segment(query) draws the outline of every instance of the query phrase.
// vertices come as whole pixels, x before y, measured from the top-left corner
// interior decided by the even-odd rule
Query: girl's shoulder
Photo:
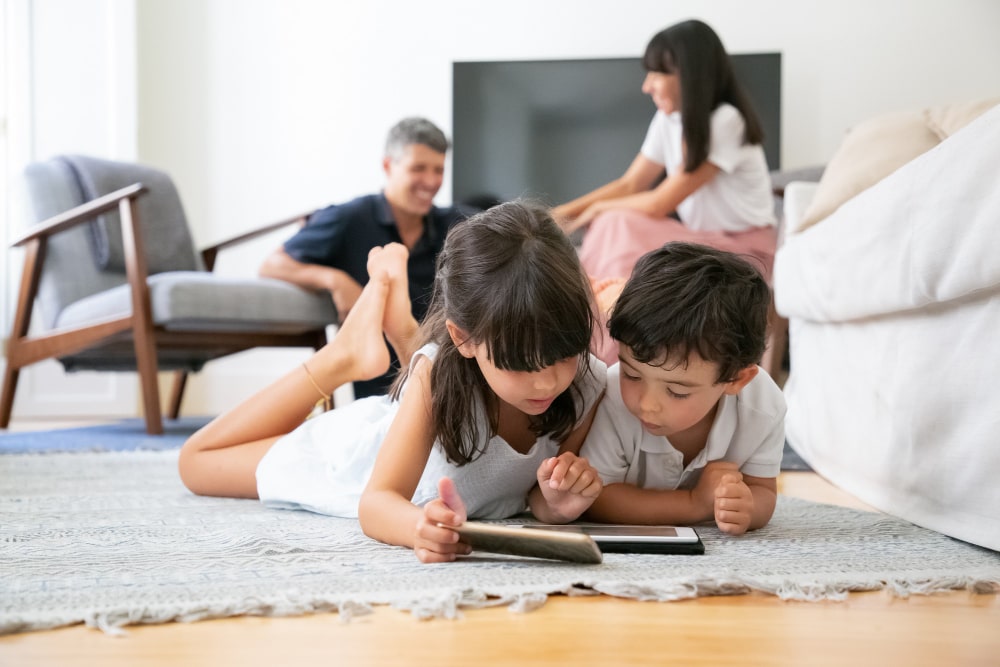
[[[588,354],[588,364],[592,374],[603,382],[606,378],[608,367],[606,363],[593,354]]]
[[[723,102],[713,110],[711,117],[711,121],[713,125],[737,125],[742,128],[745,124],[745,120],[741,112],[734,106],[727,102]]]
[[[607,365],[592,354],[588,354],[588,371],[575,381],[582,400],[581,414],[586,413],[603,393],[607,385]]]
[[[426,380],[430,377],[430,370],[440,346],[436,343],[431,342],[424,345],[415,351],[412,356],[408,367],[405,371],[406,375],[405,381],[400,389],[399,398],[404,395],[408,387],[415,377],[419,376]]]
[[[413,353],[411,363],[419,357],[424,357],[433,362],[439,349],[439,344],[432,342],[430,342],[425,344]]]

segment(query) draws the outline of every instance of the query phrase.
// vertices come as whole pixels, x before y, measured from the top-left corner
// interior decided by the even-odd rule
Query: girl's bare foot
[[[383,275],[389,280],[389,292],[385,307],[382,327],[386,336],[404,365],[408,362],[411,344],[419,325],[413,317],[408,286],[407,268],[408,250],[403,244],[393,243],[373,250],[369,253],[368,270],[370,276]]]
[[[373,276],[340,327],[334,339],[317,352],[308,362],[309,369],[326,390],[331,391],[344,383],[374,378],[386,372],[390,366],[390,356],[382,335],[382,322],[390,289],[389,280],[384,276]]]
[[[610,312],[624,288],[626,282],[626,278],[606,278],[599,280],[592,280],[592,288],[599,313],[606,318]]]

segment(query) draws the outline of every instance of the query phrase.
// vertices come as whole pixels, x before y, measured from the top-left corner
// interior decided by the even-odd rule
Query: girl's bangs
[[[559,311],[550,310],[523,318],[499,318],[492,323],[495,334],[487,344],[492,363],[498,368],[504,370],[531,372],[539,371],[567,358],[576,357],[589,351],[592,323],[588,318],[575,317],[565,302]]]
[[[653,40],[647,47],[642,59],[642,65],[645,71],[650,72],[656,72],[666,74],[672,74],[676,72],[676,67],[672,56],[666,45],[657,40]]]

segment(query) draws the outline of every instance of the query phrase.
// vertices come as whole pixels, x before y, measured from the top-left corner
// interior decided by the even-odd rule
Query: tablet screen
[[[525,528],[532,528],[568,532],[586,533],[599,543],[606,541],[623,542],[674,542],[693,543],[698,541],[698,537],[693,529],[686,527],[606,524],[534,525],[526,523]]]

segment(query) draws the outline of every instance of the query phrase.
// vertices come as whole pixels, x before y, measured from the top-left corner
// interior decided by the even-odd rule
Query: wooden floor
[[[128,628],[127,637],[111,637],[81,626],[0,638],[0,666],[58,666],[216,665],[235,664],[246,667],[310,664],[353,665],[578,665],[817,665],[935,665],[1000,665],[1000,595],[976,595],[964,591],[899,599],[882,592],[852,594],[843,602],[795,603],[760,594],[660,603],[618,599],[605,596],[574,598],[555,596],[535,612],[520,614],[501,608],[468,611],[458,620],[417,621],[410,614],[379,606],[371,615],[344,622],[334,613],[294,618],[243,618]],[[780,493],[866,509],[864,505],[810,473],[783,473],[779,478]]]

